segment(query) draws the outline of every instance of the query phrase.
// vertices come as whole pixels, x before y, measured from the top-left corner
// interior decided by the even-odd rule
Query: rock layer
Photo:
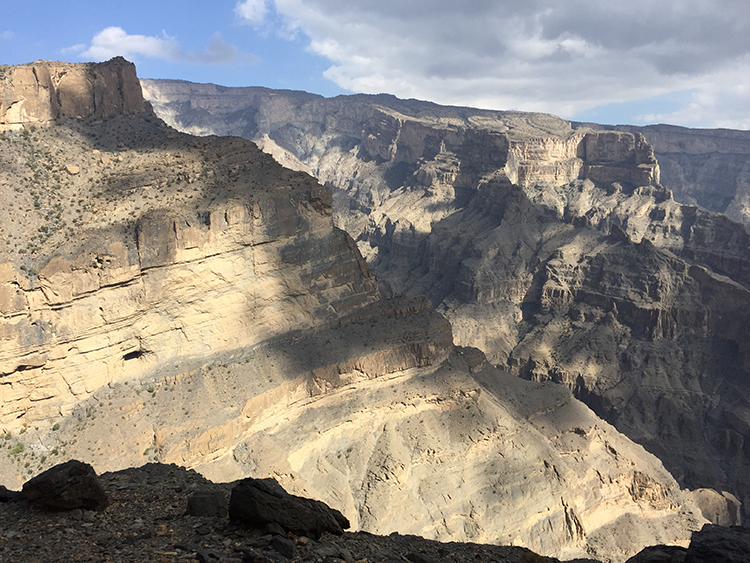
[[[746,226],[750,225],[750,132],[722,129],[693,129],[669,125],[631,126],[606,127],[592,124],[578,124],[587,128],[612,129],[642,134],[654,148],[655,154],[661,166],[663,184],[673,191],[676,199],[682,203],[696,205],[711,211],[722,213]]]
[[[413,531],[433,537],[535,546],[544,554],[595,554],[618,562],[650,542],[687,542],[691,530],[705,522],[695,505],[656,459],[599,419],[564,388],[549,382],[526,382],[490,365],[479,349],[454,347],[451,325],[422,298],[379,299],[376,281],[349,235],[333,227],[331,194],[309,175],[284,169],[249,142],[238,138],[196,138],[170,130],[145,107],[143,113],[58,119],[48,127],[8,134],[0,145],[2,205],[2,420],[7,447],[0,452],[3,480],[19,483],[63,457],[82,459],[102,472],[151,461],[177,462],[219,479],[274,476],[291,492],[311,495],[342,511],[358,529]],[[373,182],[383,171],[379,163],[393,163],[385,177],[407,202],[414,192],[399,189],[399,179],[411,174],[436,202],[455,202],[482,183],[503,182],[508,153],[532,133],[562,127],[556,118],[509,113],[505,131],[467,127],[448,114],[436,131],[432,119],[407,119],[400,109],[344,108],[336,118],[345,130],[359,131],[362,114],[371,119],[361,147],[349,154],[345,138],[325,159],[341,156],[341,168],[322,167],[342,179],[350,164]],[[608,161],[583,160],[583,165],[656,171],[636,136],[621,134],[629,145]],[[362,212],[350,222],[362,221],[370,237],[392,241],[393,256],[428,235],[403,223],[380,233]],[[336,189],[351,202],[388,204],[387,189],[373,183],[373,189],[355,197]],[[411,288],[450,288],[406,269]],[[482,160],[468,166],[459,162],[490,144]],[[431,217],[448,217],[449,208],[436,206]],[[279,98],[272,107],[284,112],[288,102]],[[609,155],[607,142],[592,149]]]

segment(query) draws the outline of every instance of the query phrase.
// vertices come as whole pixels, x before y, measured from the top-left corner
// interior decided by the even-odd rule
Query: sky
[[[36,60],[101,61],[120,55],[135,63],[140,78],[173,78],[232,86],[250,86],[302,90],[328,96],[353,93],[387,93],[445,104],[497,109],[548,112],[572,120],[614,124],[668,123],[685,126],[750,129],[750,2],[746,0],[393,0],[118,0],[0,0],[0,64],[21,64]]]

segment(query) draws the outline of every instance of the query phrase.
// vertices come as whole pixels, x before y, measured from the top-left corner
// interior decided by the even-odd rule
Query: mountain
[[[494,365],[530,380],[561,382],[605,420],[658,456],[682,485],[731,491],[750,507],[748,440],[750,425],[748,338],[744,327],[749,305],[750,239],[743,225],[732,220],[743,196],[726,186],[741,186],[744,148],[744,132],[694,131],[664,126],[615,130],[570,123],[550,115],[450,107],[389,96],[341,96],[329,99],[304,93],[150,80],[142,84],[157,113],[175,127],[198,134],[232,134],[251,139],[286,165],[310,172],[332,190],[334,221],[351,235],[376,274],[384,295],[424,295],[450,320],[457,344],[479,347]],[[735,159],[713,186],[711,172],[728,159]]]
[[[727,493],[683,490],[658,459],[601,419],[570,392],[534,369],[541,346],[523,356],[521,344],[544,338],[569,315],[572,335],[632,330],[634,346],[671,336],[668,320],[645,300],[661,296],[622,284],[641,262],[660,274],[691,277],[690,289],[724,304],[726,291],[741,294],[745,287],[698,265],[679,271],[684,259],[628,237],[658,219],[626,222],[633,199],[663,210],[676,205],[656,182],[658,167],[644,138],[624,133],[580,133],[555,117],[509,113],[504,118],[379,96],[396,108],[340,98],[337,115],[326,114],[327,101],[304,94],[263,93],[287,118],[301,111],[330,125],[309,121],[310,135],[285,121],[285,137],[263,142],[299,168],[318,163],[334,193],[306,172],[284,168],[250,141],[235,137],[197,137],[169,128],[142,99],[134,66],[119,57],[106,63],[76,65],[43,61],[3,69],[0,152],[0,416],[4,447],[0,449],[0,479],[11,489],[65,458],[90,462],[99,473],[157,461],[192,468],[217,481],[272,475],[292,493],[315,497],[342,511],[356,529],[378,533],[417,533],[431,539],[523,545],[545,555],[621,561],[652,543],[686,543],[706,520],[736,520],[737,502]],[[568,293],[546,283],[546,264],[590,254],[560,274],[572,275]],[[252,111],[259,122],[273,124],[280,114],[267,108]],[[713,233],[713,214],[694,214],[702,233]],[[715,256],[702,238],[684,251]],[[310,158],[290,150],[289,138],[310,149]],[[540,181],[566,181],[554,191],[538,191]],[[382,277],[385,299],[360,249]],[[547,298],[549,308],[535,311],[534,292]],[[578,214],[587,200],[597,201],[596,214]],[[602,396],[593,377],[589,396]],[[592,227],[611,222],[611,234]],[[608,215],[597,197],[613,203]]]

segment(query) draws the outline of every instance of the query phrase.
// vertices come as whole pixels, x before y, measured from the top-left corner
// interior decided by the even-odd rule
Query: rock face
[[[662,171],[661,182],[674,192],[675,199],[682,203],[696,205],[708,210],[724,214],[746,226],[750,225],[750,132],[721,129],[693,129],[668,125],[602,127],[592,124],[575,124],[586,128],[611,129],[642,134],[653,147]]]
[[[115,115],[140,113],[144,111],[144,104],[134,65],[120,56],[105,63],[77,64],[43,61],[17,66],[0,66],[0,86],[4,92],[0,99],[0,131],[16,129],[33,125],[46,125],[60,117],[110,117]]]
[[[627,133],[579,135],[554,117],[509,113],[505,131],[460,125],[472,120],[447,111],[438,128],[425,105],[415,103],[401,109],[424,113],[424,118],[408,119],[397,109],[341,106],[337,124],[360,135],[362,115],[370,120],[360,148],[340,136],[331,153],[321,152],[319,169],[338,179],[353,170],[373,183],[357,195],[336,188],[336,197],[358,210],[346,225],[363,227],[359,245],[333,225],[332,194],[307,173],[285,169],[250,142],[239,138],[198,138],[169,129],[149,111],[72,118],[65,113],[47,127],[8,132],[0,142],[0,236],[0,416],[6,447],[0,450],[0,475],[7,485],[18,484],[62,458],[82,459],[100,472],[157,461],[181,464],[218,480],[273,476],[291,493],[315,498],[342,512],[357,530],[418,533],[431,538],[525,545],[549,556],[594,555],[619,562],[651,543],[687,543],[691,532],[706,521],[693,501],[656,459],[604,422],[563,387],[548,381],[526,381],[492,365],[476,347],[454,347],[451,324],[424,299],[410,295],[381,300],[376,279],[359,251],[384,240],[380,268],[394,288],[400,279],[406,292],[456,298],[462,290],[474,306],[497,302],[493,295],[525,295],[540,280],[527,247],[520,247],[513,260],[489,261],[465,245],[483,245],[504,228],[542,229],[547,253],[566,237],[580,237],[582,248],[604,248],[610,237],[583,225],[577,214],[561,227],[555,205],[570,206],[564,188],[546,205],[530,203],[534,175],[583,173],[581,197],[600,197],[593,184],[625,172],[631,180],[655,177],[658,168],[642,138]],[[435,226],[423,231],[395,223],[384,213],[389,202],[404,210],[428,189],[434,208],[410,208],[414,222],[434,218]],[[638,188],[624,181],[609,194],[620,211],[633,195],[670,200],[656,185]],[[493,278],[489,264],[498,262],[522,275]],[[361,206],[368,201],[383,215],[383,230]],[[542,132],[562,142],[522,146]],[[508,182],[506,166],[529,181],[523,188]],[[615,213],[601,211],[586,220],[615,223]],[[125,64],[116,61],[96,71],[105,77]],[[616,256],[642,247],[620,240]],[[546,326],[540,319],[527,327],[531,338]],[[403,177],[417,177],[415,191],[398,184]],[[516,371],[530,364],[528,356],[514,355]],[[430,248],[422,257],[407,251],[416,243]],[[619,226],[623,234],[644,226],[636,221]],[[444,309],[460,321],[468,309]],[[461,229],[448,224],[471,211]],[[497,229],[506,209],[513,222]],[[47,120],[28,113],[23,124]],[[637,320],[651,318],[622,307]],[[593,312],[584,321],[605,322]],[[391,188],[374,181],[390,177]],[[468,163],[477,151],[485,158]]]
[[[160,152],[143,154],[138,149],[118,150],[118,165],[93,164],[90,150],[78,146],[64,157],[88,164],[88,174],[62,183],[36,184],[38,209],[6,208],[9,239],[28,237],[35,241],[28,247],[6,251],[0,273],[0,370],[4,389],[0,420],[11,431],[34,421],[70,413],[73,406],[99,388],[129,379],[179,373],[189,364],[203,362],[203,356],[254,345],[290,330],[311,327],[377,298],[375,281],[346,234],[330,226],[330,194],[307,175],[285,172],[248,142],[226,139],[207,146],[182,136],[169,141],[166,129],[161,129]],[[99,183],[87,210],[70,218],[78,232],[64,230],[65,201],[78,201],[91,181]],[[49,257],[40,245],[60,245]],[[225,192],[214,191],[216,184],[232,181]],[[23,198],[6,185],[11,200]],[[60,166],[61,161],[51,154],[49,165]],[[50,138],[58,141],[56,128],[49,131]],[[13,225],[27,231],[12,232]]]
[[[674,201],[670,189],[660,184],[660,170],[653,151],[640,131],[615,131],[578,127],[549,115],[454,108],[384,96],[344,96],[328,100],[308,94],[249,88],[231,89],[173,81],[144,81],[144,92],[159,114],[175,126],[197,133],[238,134],[252,139],[283,163],[312,173],[333,190],[334,221],[353,236],[387,295],[427,295],[434,307],[449,318],[458,344],[482,348],[491,362],[527,379],[562,382],[603,417],[660,457],[683,485],[730,491],[750,507],[748,472],[750,425],[748,339],[744,327],[750,295],[750,238],[744,228],[726,217]]]

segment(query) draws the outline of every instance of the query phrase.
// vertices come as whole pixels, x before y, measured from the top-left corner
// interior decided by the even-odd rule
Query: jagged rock
[[[684,559],[684,563],[713,563],[717,562],[728,563],[744,563],[750,560],[750,529],[737,526],[727,527],[707,524],[699,531],[694,533]]]
[[[684,562],[687,549],[679,546],[673,546],[659,545],[645,548],[641,552],[627,560],[626,563],[682,563]]]
[[[71,460],[48,469],[23,484],[22,495],[29,500],[55,509],[70,510],[81,508],[100,511],[104,510],[109,504],[108,498],[102,487],[94,470],[90,465],[76,460]]]
[[[274,479],[257,479],[247,478],[236,484],[232,489],[229,506],[229,516],[253,527],[262,527],[274,521],[289,532],[318,538],[322,533],[326,532],[341,535],[345,529],[350,527],[349,521],[338,511],[329,507],[325,503],[288,494]]]

